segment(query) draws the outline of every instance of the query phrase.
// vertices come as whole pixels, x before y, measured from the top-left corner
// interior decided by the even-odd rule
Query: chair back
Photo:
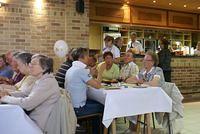
[[[45,132],[43,133],[50,134],[75,134],[76,127],[77,123],[77,119],[75,114],[69,93],[65,90],[64,89],[60,89],[61,95],[58,101],[53,108],[51,113],[47,121],[46,127],[45,128]]]

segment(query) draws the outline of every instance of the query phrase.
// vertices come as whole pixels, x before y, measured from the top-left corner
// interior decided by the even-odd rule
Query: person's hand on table
[[[5,96],[9,95],[10,94],[6,91],[0,91],[0,98],[4,97]]]
[[[114,83],[119,82],[115,79],[113,79],[109,82]]]
[[[138,79],[137,82],[137,84],[143,84],[144,82],[144,80],[142,79]]]
[[[137,84],[139,81],[137,77],[135,76],[131,76],[133,77],[130,77],[124,80],[125,83],[133,84]],[[142,82],[142,81],[141,80],[141,82]]]

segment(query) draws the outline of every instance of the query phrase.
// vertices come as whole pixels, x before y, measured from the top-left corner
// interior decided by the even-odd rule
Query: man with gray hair
[[[126,50],[127,51],[131,49],[132,50],[134,54],[144,54],[144,50],[141,43],[140,42],[136,40],[137,36],[137,33],[136,32],[132,32],[131,35],[131,41],[128,42]]]

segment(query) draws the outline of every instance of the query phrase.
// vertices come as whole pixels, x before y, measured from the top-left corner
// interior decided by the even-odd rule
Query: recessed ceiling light
[[[156,0],[154,0],[153,3],[156,3]]]
[[[200,7],[197,7],[198,10],[200,10]]]
[[[169,3],[170,7],[172,4],[173,3]]]
[[[184,7],[185,8],[188,6],[185,4]]]
[[[125,3],[129,4],[131,2],[128,1]]]

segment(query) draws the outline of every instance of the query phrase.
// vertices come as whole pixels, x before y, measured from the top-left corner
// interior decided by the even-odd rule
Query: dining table
[[[160,112],[165,112],[169,113],[172,112],[172,99],[165,93],[161,87],[142,86],[132,85],[121,85],[120,87],[118,86],[113,86],[105,87],[98,89],[94,89],[96,88],[89,87],[87,94],[89,99],[95,100],[103,104],[104,105],[104,109],[102,122],[106,128],[108,128],[114,120],[114,119],[122,117],[128,117],[130,118],[137,115],[141,115],[149,113]]]
[[[0,134],[43,134],[42,130],[33,122],[20,106],[16,105],[4,104],[0,104]]]

